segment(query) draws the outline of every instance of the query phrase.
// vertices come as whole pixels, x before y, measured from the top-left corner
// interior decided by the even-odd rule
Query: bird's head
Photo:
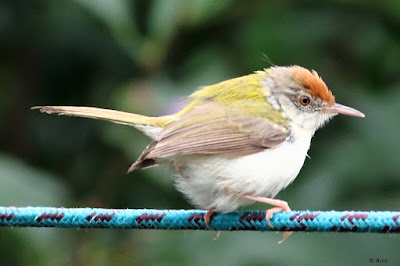
[[[268,74],[263,84],[270,89],[270,93],[267,97],[268,101],[272,104],[274,108],[282,111],[282,115],[287,119],[300,127],[314,132],[333,117],[338,114],[341,114],[358,117],[364,117],[364,114],[357,110],[335,102],[335,98],[324,82],[314,70],[310,71],[300,66],[291,66],[287,67],[272,67],[265,70]]]

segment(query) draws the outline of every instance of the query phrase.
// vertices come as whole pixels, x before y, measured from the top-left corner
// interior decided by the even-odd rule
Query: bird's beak
[[[365,117],[365,115],[361,112],[355,109],[341,104],[336,103],[331,106],[327,106],[323,108],[325,110],[323,111],[338,113],[336,114],[341,114],[350,116],[361,117]]]

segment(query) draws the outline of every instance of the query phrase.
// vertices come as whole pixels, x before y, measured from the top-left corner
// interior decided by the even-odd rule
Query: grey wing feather
[[[253,154],[280,144],[286,140],[289,135],[288,131],[285,127],[273,125],[270,121],[260,118],[241,115],[233,109],[225,108],[220,106],[216,103],[206,103],[191,110],[184,114],[177,120],[167,125],[159,135],[144,151],[137,161],[131,166],[130,171],[144,167],[153,166],[149,162],[156,164],[156,160],[159,159],[177,155],[192,154],[218,154],[233,157],[238,157]]]

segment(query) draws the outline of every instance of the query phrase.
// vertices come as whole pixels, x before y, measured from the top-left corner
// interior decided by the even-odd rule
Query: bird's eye
[[[306,106],[310,104],[311,100],[310,97],[306,96],[305,97],[304,95],[300,97],[300,103],[302,106]]]

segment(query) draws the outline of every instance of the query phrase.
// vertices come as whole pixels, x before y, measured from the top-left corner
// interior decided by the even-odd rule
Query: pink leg
[[[209,225],[211,218],[212,214],[213,214],[215,209],[213,208],[211,208],[211,210],[210,208],[204,216],[204,220],[205,224],[208,229],[212,229]]]
[[[215,209],[213,208],[212,208],[207,211],[207,212],[204,216],[204,221],[206,225],[206,226],[209,230],[213,230],[212,229],[209,225],[210,221],[211,221],[211,217],[213,214]],[[219,238],[221,231],[216,231],[216,237],[215,235],[214,240],[217,240]]]
[[[268,198],[259,196],[255,196],[247,194],[241,195],[242,199],[243,198],[272,205],[277,207],[266,210],[266,221],[268,225],[272,228],[273,228],[272,224],[270,223],[270,219],[272,218],[275,213],[283,211],[289,212],[291,210],[287,202],[282,200]],[[292,233],[293,232],[286,231],[288,232],[284,232],[282,240],[277,243],[281,243],[287,239]]]

